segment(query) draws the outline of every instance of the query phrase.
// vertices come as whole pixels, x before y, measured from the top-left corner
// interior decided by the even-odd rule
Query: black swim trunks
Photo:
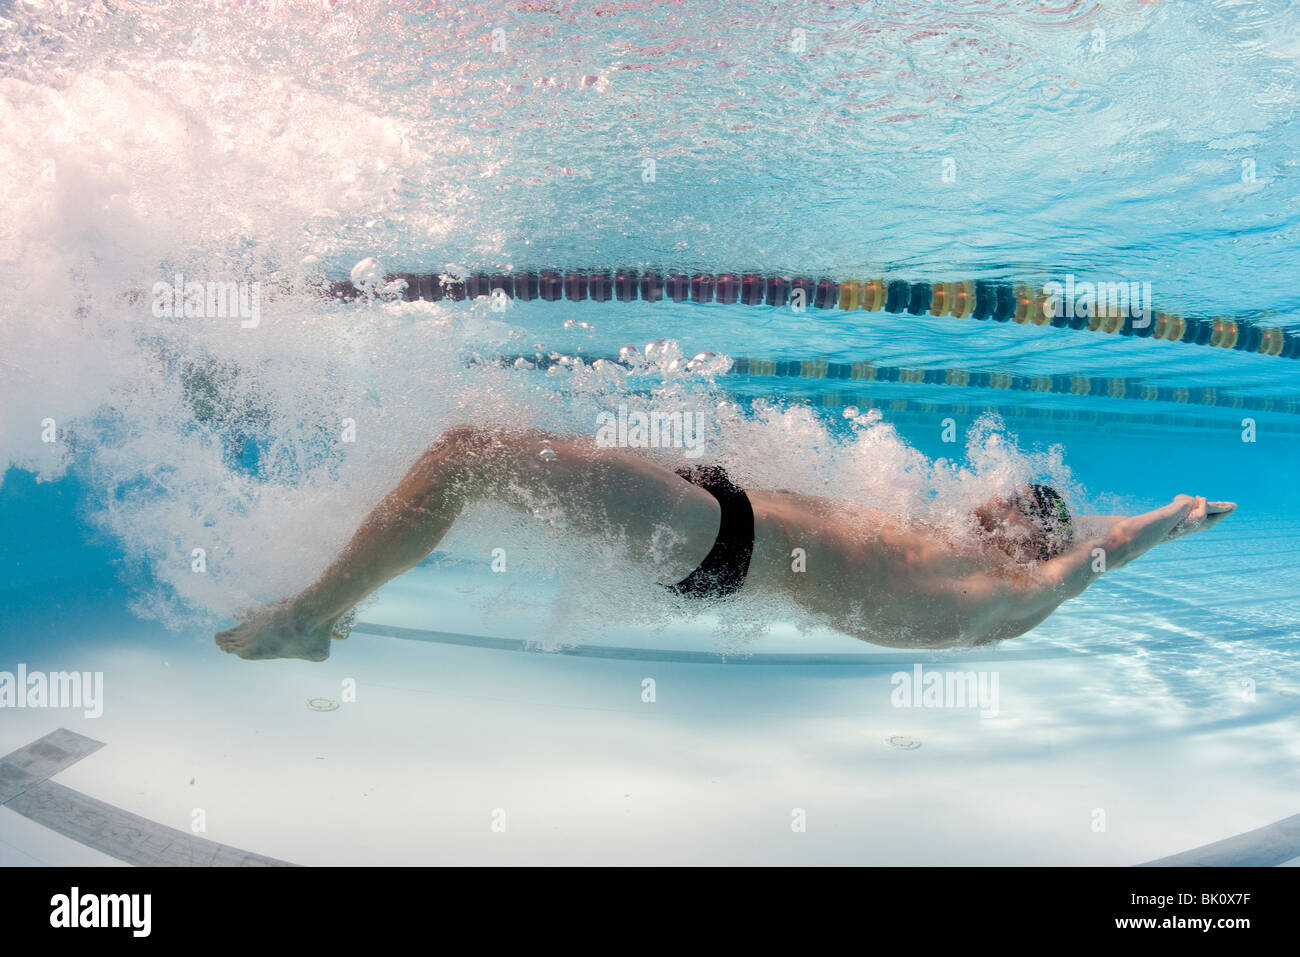
[[[677,469],[677,474],[712,494],[720,505],[721,519],[716,541],[699,566],[680,582],[666,587],[682,596],[697,599],[713,599],[726,597],[738,591],[745,582],[751,560],[755,536],[753,508],[745,492],[735,485],[719,465]]]

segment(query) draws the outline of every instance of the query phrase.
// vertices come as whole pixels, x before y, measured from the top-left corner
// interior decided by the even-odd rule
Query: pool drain
[[[918,739],[905,735],[891,735],[885,739],[885,743],[894,748],[904,750],[914,750],[920,747],[921,743]]]
[[[325,712],[333,711],[339,709],[339,703],[333,699],[324,697],[315,697],[307,699],[306,703],[308,708],[314,711]]]

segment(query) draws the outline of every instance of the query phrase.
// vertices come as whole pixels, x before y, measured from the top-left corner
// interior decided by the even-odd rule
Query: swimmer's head
[[[1045,561],[1058,555],[1070,545],[1073,535],[1071,514],[1060,494],[1049,486],[1035,484],[1022,487],[1007,497],[995,497],[974,511],[986,541],[1020,561]]]

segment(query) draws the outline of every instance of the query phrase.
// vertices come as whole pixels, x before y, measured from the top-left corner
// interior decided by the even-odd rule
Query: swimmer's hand
[[[1205,530],[1212,527],[1236,509],[1236,503],[1219,501],[1209,502],[1203,497],[1196,497],[1185,495],[1179,495],[1173,500],[1173,504],[1189,507],[1187,513],[1181,522],[1168,532],[1162,541],[1169,541],[1184,535]]]

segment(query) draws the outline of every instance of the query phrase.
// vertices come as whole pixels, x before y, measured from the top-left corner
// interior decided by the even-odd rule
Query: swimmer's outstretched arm
[[[1156,545],[1188,533],[1208,529],[1235,510],[1235,504],[1224,502],[1208,503],[1204,497],[1179,495],[1166,506],[1140,515],[1128,517],[1105,517],[1093,523],[1101,526],[1100,533],[1088,536],[1057,557],[1042,564],[1018,589],[1018,618],[1027,630],[1050,615],[1061,603],[1079,595],[1105,572],[1124,566]]]

